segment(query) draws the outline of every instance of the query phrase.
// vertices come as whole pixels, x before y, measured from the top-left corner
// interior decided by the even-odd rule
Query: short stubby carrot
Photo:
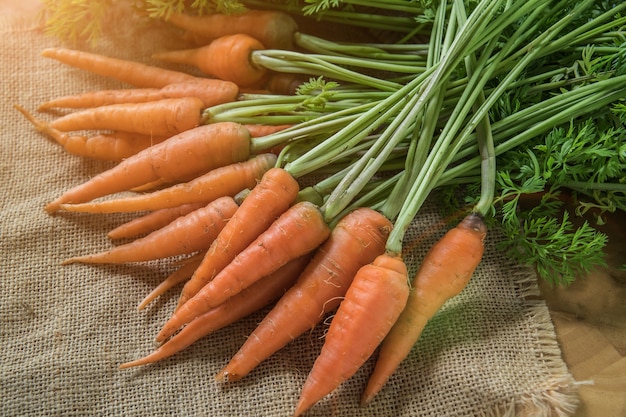
[[[192,277],[183,288],[178,305],[179,307],[195,294],[220,271],[233,260],[236,255],[243,250],[271,225],[277,217],[287,210],[297,197],[299,189],[299,184],[286,170],[276,167],[268,170],[263,175],[259,183],[245,197],[229,223],[220,233],[212,244],[205,258]]]
[[[75,263],[120,263],[139,262],[166,258],[186,254],[190,254],[202,250],[207,249],[238,208],[237,203],[230,197],[221,197],[203,207],[175,220],[164,227],[155,231],[144,237],[100,253],[70,258],[63,262],[64,265]]]
[[[178,353],[200,339],[245,317],[261,309],[280,296],[293,284],[309,260],[306,255],[289,262],[273,273],[261,279],[249,287],[218,306],[197,317],[173,337],[163,344],[154,352],[142,358],[122,364],[119,368],[127,368],[157,362]]]
[[[189,32],[205,42],[224,36],[243,33],[255,38],[268,48],[275,49],[292,49],[294,36],[298,28],[298,24],[291,16],[284,12],[265,10],[248,10],[242,13],[214,13],[198,16],[179,13],[172,13],[167,20],[176,26]]]
[[[427,323],[440,309],[446,301],[460,293],[466,286],[482,258],[484,250],[484,240],[488,231],[480,214],[472,213],[464,218],[456,227],[450,230],[429,250],[412,281],[412,288],[406,308],[382,344],[374,370],[364,391],[362,398],[362,404],[368,404],[380,390],[402,361],[406,358],[417,341]]]
[[[304,384],[294,415],[299,416],[345,381],[354,375],[358,370],[373,353],[398,318],[407,301],[409,291],[406,266],[400,257],[388,254],[379,255],[372,263],[360,268],[333,318],[326,334],[322,348]]]
[[[130,103],[114,104],[76,111],[56,119],[49,123],[50,127],[63,131],[98,130],[116,130],[156,136],[171,136],[198,127],[201,123],[201,114],[204,107],[203,103],[200,99],[193,97],[164,99],[142,103]]]
[[[250,141],[249,132],[242,125],[230,122],[205,125],[183,132],[126,159],[115,166],[68,190],[45,207],[48,212],[57,211],[62,204],[87,202],[99,197],[131,189],[161,179],[167,182],[188,181],[215,168],[246,160],[250,154]]]
[[[114,104],[131,103],[140,103],[170,98],[177,98],[194,97],[201,100],[204,107],[208,107],[229,102],[235,101],[239,93],[239,89],[237,85],[231,82],[223,80],[206,78],[199,78],[186,81],[169,84],[161,88],[124,89],[91,91],[80,94],[60,97],[43,103],[39,106],[39,110],[45,110],[53,108],[88,108]]]
[[[51,58],[67,65],[120,81],[137,87],[150,88],[160,88],[173,83],[186,81],[198,78],[184,72],[174,71],[133,61],[116,58],[83,51],[64,48],[45,48],[41,54],[44,57]]]
[[[148,210],[156,210],[175,207],[185,204],[199,202],[207,202],[223,196],[233,196],[245,189],[250,189],[256,186],[266,172],[273,167],[277,159],[274,154],[262,154],[245,161],[216,168],[190,181],[142,194],[101,201],[78,204],[63,204],[60,208],[66,211],[101,213],[124,212],[134,212]]]
[[[392,226],[391,222],[381,214],[369,208],[359,208],[344,216],[334,227],[328,240],[318,248],[311,261],[297,281],[280,299],[244,343],[225,368],[216,375],[217,380],[235,381],[244,377],[262,361],[266,359],[300,335],[314,328],[328,312],[335,310],[343,298],[355,275],[361,267],[370,263],[377,257],[384,253],[385,244]]]
[[[267,70],[252,63],[251,56],[253,51],[265,49],[264,45],[254,38],[244,34],[236,34],[223,36],[212,41],[208,45],[193,49],[169,51],[153,54],[153,58],[167,62],[194,66],[205,74],[236,83],[240,87],[256,86],[266,76]]]
[[[319,207],[309,202],[304,201],[293,205],[284,213],[264,232],[240,253],[193,297],[177,309],[157,336],[157,341],[162,341],[176,332],[179,328],[210,309],[224,302],[263,277],[270,274],[290,261],[313,251],[329,237],[330,229],[324,219]]]

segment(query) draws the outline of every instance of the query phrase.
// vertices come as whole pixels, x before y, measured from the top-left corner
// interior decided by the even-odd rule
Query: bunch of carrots
[[[232,382],[247,376],[260,363],[334,312],[322,349],[305,382],[294,413],[299,416],[351,377],[378,350],[375,368],[361,400],[367,405],[409,354],[427,323],[446,302],[464,289],[482,259],[487,230],[484,220],[494,202],[496,144],[504,128],[491,122],[488,112],[509,85],[508,77],[525,70],[535,55],[548,54],[551,39],[576,15],[573,11],[538,39],[525,39],[527,26],[521,24],[518,36],[500,46],[500,34],[510,22],[524,17],[532,6],[513,4],[501,11],[498,0],[482,0],[469,11],[461,1],[442,2],[434,14],[430,43],[405,49],[377,46],[353,48],[299,33],[297,23],[285,12],[250,10],[240,14],[194,17],[173,13],[167,18],[204,47],[154,54],[156,60],[194,66],[205,77],[71,49],[44,49],[42,56],[126,83],[132,88],[87,92],[44,102],[38,110],[59,108],[78,109],[48,123],[16,105],[37,130],[50,137],[73,155],[116,162],[115,166],[65,192],[45,206],[46,212],[147,212],[109,232],[109,238],[131,240],[107,251],[70,258],[62,263],[125,263],[183,257],[180,266],[138,304],[141,309],[176,285],[183,285],[177,306],[156,337],[161,346],[146,357],[121,364],[122,369],[163,360],[212,333],[272,304],[272,308],[215,379]],[[403,237],[430,191],[441,184],[469,175],[478,176],[481,188],[479,201],[429,251],[412,278],[404,261]],[[489,76],[502,78],[502,87],[484,94]],[[526,41],[535,47],[527,59],[514,52]],[[384,79],[370,73],[383,67],[400,75]],[[527,18],[530,26],[547,6],[536,0],[537,9]],[[300,186],[305,174],[321,179],[313,187]],[[558,123],[569,102],[551,113]],[[451,90],[460,91],[461,100],[451,103]],[[522,130],[510,133],[520,144]],[[460,66],[466,76],[454,79]],[[493,57],[496,46],[505,52]],[[456,170],[447,168],[459,160]]]

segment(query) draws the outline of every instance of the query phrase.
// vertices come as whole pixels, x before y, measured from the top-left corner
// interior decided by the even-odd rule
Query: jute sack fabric
[[[96,252],[111,247],[105,233],[132,216],[122,215],[45,214],[42,206],[72,186],[111,166],[68,155],[63,149],[40,134],[11,106],[16,103],[33,112],[41,102],[57,96],[122,85],[40,57],[42,48],[61,45],[57,40],[44,36],[36,24],[3,24],[0,39],[1,120],[0,199],[0,413],[4,416],[132,416],[155,415],[202,416],[291,416],[303,382],[320,349],[327,323],[294,341],[239,382],[221,386],[212,377],[223,367],[263,316],[263,311],[201,340],[183,352],[155,365],[119,371],[118,364],[146,355],[154,349],[153,339],[175,305],[178,288],[139,313],[136,304],[174,268],[168,261],[125,266],[58,265],[69,256]],[[309,411],[308,416],[568,416],[577,406],[576,385],[563,362],[546,305],[539,299],[535,273],[512,263],[494,248],[499,236],[492,232],[487,240],[485,257],[468,287],[460,296],[450,301],[430,323],[413,352],[369,407],[360,407],[357,403],[374,361],[370,360],[356,375]],[[112,35],[96,47],[96,52],[150,63],[151,51],[178,46],[168,31],[146,29],[141,36]],[[404,244],[411,250],[406,259],[412,274],[428,246],[446,230],[435,204],[429,202],[415,221]],[[41,114],[41,118],[50,121],[55,114]]]

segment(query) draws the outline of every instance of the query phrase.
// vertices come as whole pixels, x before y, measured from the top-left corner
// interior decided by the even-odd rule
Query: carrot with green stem
[[[251,285],[262,277],[270,274],[290,261],[311,252],[327,239],[330,234],[330,229],[317,206],[309,202],[304,201],[293,205],[271,224],[269,228],[259,236],[241,252],[194,296],[179,307],[165,324],[157,337],[157,341],[162,341],[176,332],[179,328],[210,309],[222,303]]]
[[[187,181],[215,168],[246,160],[250,153],[250,140],[249,133],[242,125],[226,122],[218,124],[204,125],[178,134],[161,143],[146,149],[124,160],[114,167],[95,176],[87,181],[68,190],[45,207],[48,212],[54,212],[60,209],[61,204],[85,202],[114,193],[124,191],[161,179],[167,182]]]
[[[262,361],[266,359],[300,335],[312,329],[330,312],[335,310],[344,296],[359,268],[372,262],[375,258],[383,253],[386,239],[392,226],[391,222],[379,213],[369,208],[358,208],[341,218],[334,227],[329,238],[316,251],[312,259],[294,285],[285,293],[252,333],[226,366],[216,376],[216,380],[235,381],[244,377]]]
[[[99,253],[70,258],[64,261],[63,265],[74,263],[120,263],[139,262],[159,259],[197,252],[208,248],[238,208],[237,204],[232,197],[221,197],[205,206],[175,220],[164,227],[155,231],[144,237]]]
[[[192,277],[182,290],[178,305],[179,307],[192,297],[208,282],[235,258],[235,256],[250,244],[274,222],[276,218],[286,211],[295,201],[299,191],[299,184],[288,172],[280,168],[272,168],[265,172],[257,185],[246,196],[226,227],[221,231],[212,244],[205,258]]]
[[[273,167],[277,159],[275,155],[269,153],[258,155],[245,161],[217,167],[187,182],[177,184],[147,193],[125,197],[77,204],[60,204],[59,209],[67,211],[96,213],[133,212],[148,210],[155,210],[178,207],[183,204],[202,202],[208,202],[223,196],[233,196],[245,189],[251,189],[256,186],[266,172]]]
[[[228,300],[204,313],[193,320],[178,333],[159,347],[152,353],[142,358],[122,364],[119,368],[127,368],[156,362],[176,354],[202,338],[243,318],[258,311],[283,294],[295,281],[308,262],[309,257],[305,255],[289,262],[271,274],[261,279]]]

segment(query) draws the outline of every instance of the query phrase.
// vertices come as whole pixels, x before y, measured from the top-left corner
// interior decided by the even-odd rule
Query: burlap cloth
[[[152,340],[175,305],[178,288],[143,311],[136,311],[137,303],[173,269],[165,262],[126,266],[59,266],[60,261],[71,256],[99,251],[111,245],[104,234],[130,216],[92,215],[47,215],[42,206],[68,188],[107,168],[108,164],[72,157],[36,131],[11,105],[17,103],[34,112],[38,104],[55,96],[120,85],[40,57],[40,50],[60,43],[43,35],[34,23],[3,25],[0,31],[1,132],[0,293],[0,411],[5,416],[167,415],[230,416],[291,416],[302,385],[322,343],[324,326],[302,337],[259,366],[253,374],[240,382],[222,386],[212,379],[262,317],[262,312],[200,341],[183,352],[158,364],[122,371],[117,365],[147,354],[155,347]],[[507,261],[494,247],[499,237],[493,232],[487,241],[485,258],[464,293],[449,302],[428,326],[414,351],[369,408],[358,407],[358,399],[373,365],[371,360],[351,379],[310,411],[309,416],[569,416],[577,404],[576,385],[564,364],[545,302],[539,299],[535,273]],[[156,48],[175,46],[172,36],[147,29],[142,36],[115,36],[99,45],[95,51],[149,62],[149,53]],[[418,217],[406,240],[413,253],[407,260],[412,272],[428,245],[444,232],[436,207],[430,203]]]

